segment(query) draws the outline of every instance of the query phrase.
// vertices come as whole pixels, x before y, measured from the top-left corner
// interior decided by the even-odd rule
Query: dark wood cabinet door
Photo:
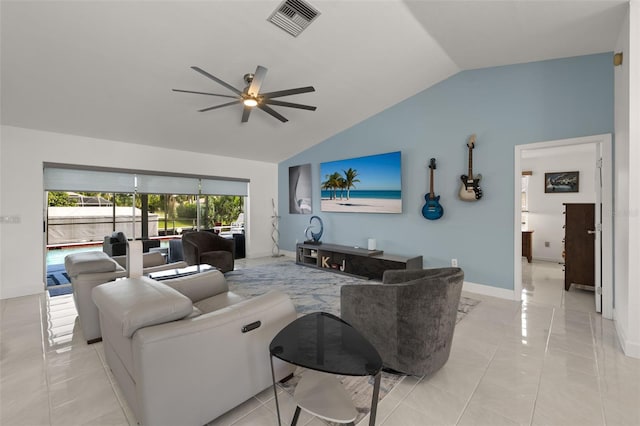
[[[532,237],[533,231],[522,231],[522,256],[527,258],[528,263],[532,263]]]
[[[594,231],[595,213],[595,204],[591,203],[565,203],[565,290],[569,290],[571,284],[578,284],[586,286],[595,286],[595,235]]]

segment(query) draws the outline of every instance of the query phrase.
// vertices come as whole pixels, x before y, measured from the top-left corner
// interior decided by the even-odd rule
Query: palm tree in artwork
[[[341,187],[342,183],[341,184],[342,176],[337,172],[332,173],[329,178],[333,192],[333,199],[337,199],[337,190]]]
[[[338,172],[334,172],[334,173],[330,175],[326,175],[326,181],[322,183],[322,187],[331,190],[330,199],[336,199],[337,189],[342,186],[341,180],[343,180],[342,176]]]
[[[321,189],[324,190],[330,191],[332,189],[331,184],[329,177],[331,175],[326,175],[327,180],[321,183]],[[332,199],[333,197],[331,193],[331,192],[328,193],[330,194],[329,198]]]
[[[341,190],[340,191],[340,198],[342,201],[344,191],[347,187],[346,184],[346,180],[342,176],[338,176],[336,180],[337,185],[337,189]]]
[[[355,188],[355,183],[361,181],[358,179],[356,179],[357,175],[358,175],[357,170],[350,168],[347,170],[343,171],[345,176],[344,180],[345,182],[347,194],[347,199],[350,199],[350,189],[351,187]]]

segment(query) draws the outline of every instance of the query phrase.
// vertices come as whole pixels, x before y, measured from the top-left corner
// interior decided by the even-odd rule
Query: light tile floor
[[[592,292],[575,289],[565,292],[562,287],[562,271],[558,264],[534,261],[531,265],[523,261],[523,303],[472,294],[464,294],[482,301],[457,325],[450,359],[440,371],[427,378],[406,377],[379,405],[377,424],[388,426],[441,425],[640,425],[640,360],[623,356],[612,323],[594,312]],[[69,296],[50,298],[40,295],[0,301],[0,425],[136,425],[135,421],[105,363],[101,343],[88,346],[80,339],[73,299]],[[268,389],[214,421],[211,425],[273,425],[277,424],[273,395]],[[294,409],[292,402],[285,394],[280,399],[285,422],[289,422]],[[272,258],[238,261],[238,268],[274,261]],[[325,424],[303,413],[298,424],[319,425]],[[361,424],[369,424],[366,417]]]

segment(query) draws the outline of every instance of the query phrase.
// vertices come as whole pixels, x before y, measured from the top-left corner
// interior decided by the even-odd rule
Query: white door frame
[[[602,317],[608,319],[613,319],[613,207],[612,196],[613,192],[612,143],[611,133],[591,136],[540,142],[520,145],[516,145],[514,151],[514,270],[514,300],[522,300],[522,278],[521,249],[522,245],[521,226],[521,159],[522,151],[527,150],[586,144],[599,144],[602,157],[602,257]]]

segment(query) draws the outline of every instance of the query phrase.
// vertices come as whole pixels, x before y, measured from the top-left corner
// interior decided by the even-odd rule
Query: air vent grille
[[[278,7],[268,19],[268,20],[288,33],[295,37],[299,35],[302,31],[308,27],[311,23],[320,13],[314,8],[307,3],[301,0],[286,0],[278,6]]]

